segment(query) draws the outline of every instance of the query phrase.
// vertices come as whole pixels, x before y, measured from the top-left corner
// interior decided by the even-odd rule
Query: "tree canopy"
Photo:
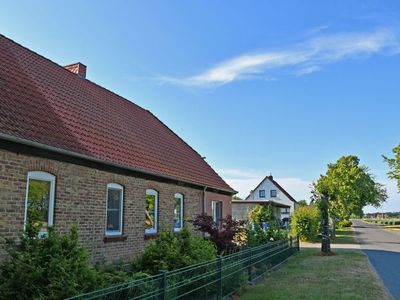
[[[303,207],[308,206],[308,205],[307,201],[303,199],[304,200],[300,200],[296,203],[300,206],[298,207]]]
[[[387,174],[388,174],[389,178],[397,180],[397,185],[400,193],[400,143],[399,145],[394,148],[393,147],[392,153],[393,151],[394,156],[393,158],[389,158],[385,156],[384,155],[384,160],[388,163],[390,170]]]
[[[362,212],[362,208],[368,205],[379,207],[387,198],[386,189],[380,184],[375,182],[374,175],[370,174],[367,166],[361,165],[358,157],[351,155],[339,158],[336,163],[328,164],[328,169],[325,175],[321,175],[317,182],[313,183],[313,196],[318,199],[318,195],[322,195],[328,198],[329,202],[329,212],[331,216],[339,219],[348,220],[352,214],[358,215]]]

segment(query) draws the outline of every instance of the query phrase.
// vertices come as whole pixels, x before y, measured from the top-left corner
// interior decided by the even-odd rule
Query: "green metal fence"
[[[245,285],[249,283],[253,283],[265,273],[282,262],[297,251],[299,250],[299,243],[297,238],[294,239],[290,238],[239,251],[235,253],[224,256],[220,256],[213,260],[172,271],[166,272],[160,272],[160,274],[142,279],[117,285],[85,294],[70,298],[67,300],[90,299],[132,299],[143,300],[196,299],[222,299],[231,295]]]

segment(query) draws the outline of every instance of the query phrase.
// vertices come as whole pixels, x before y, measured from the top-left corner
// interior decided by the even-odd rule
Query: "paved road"
[[[384,283],[395,299],[400,299],[400,234],[390,232],[379,226],[356,220],[353,221],[354,227],[353,225],[361,249],[367,254],[372,264],[380,276]]]

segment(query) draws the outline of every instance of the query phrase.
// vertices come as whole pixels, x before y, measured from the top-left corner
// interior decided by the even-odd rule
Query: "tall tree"
[[[378,208],[387,198],[386,189],[380,184],[375,182],[374,175],[370,174],[367,166],[361,165],[358,157],[350,155],[341,157],[336,163],[328,164],[328,169],[325,175],[321,175],[317,182],[313,183],[313,194],[318,195],[322,195],[328,199],[328,209],[330,217],[333,222],[333,233],[335,233],[336,219],[349,220],[351,215],[359,213],[364,206],[371,205]]]
[[[388,174],[389,178],[397,180],[397,184],[399,192],[400,194],[400,143],[399,145],[392,149],[394,156],[393,158],[389,158],[385,156],[383,156],[385,161],[388,163],[390,170],[387,174]]]

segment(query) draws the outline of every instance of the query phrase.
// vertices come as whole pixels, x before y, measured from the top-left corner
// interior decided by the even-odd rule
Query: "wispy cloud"
[[[301,43],[276,51],[267,51],[256,53],[240,55],[220,63],[198,74],[184,78],[164,77],[159,78],[161,82],[192,86],[211,86],[227,84],[234,81],[247,79],[257,77],[265,78],[265,73],[273,70],[288,69],[290,73],[297,75],[306,75],[320,70],[321,66],[342,60],[366,57],[377,54],[387,54],[392,55],[400,53],[400,41],[398,36],[394,31],[387,29],[381,29],[369,32],[349,32],[320,36],[309,39]]]

